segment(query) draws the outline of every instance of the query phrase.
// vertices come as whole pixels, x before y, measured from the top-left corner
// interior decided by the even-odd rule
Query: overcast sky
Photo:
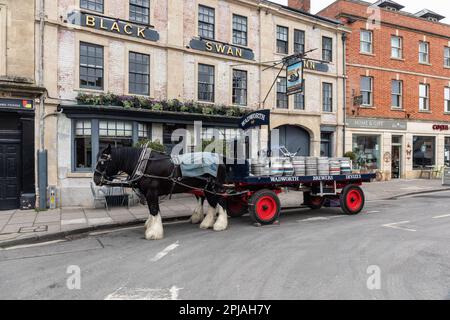
[[[396,2],[406,6],[403,10],[411,13],[415,13],[425,8],[429,9],[435,12],[447,17],[443,22],[450,24],[450,0],[396,0]],[[316,13],[328,5],[334,2],[334,0],[311,0],[311,12]],[[270,1],[279,3],[283,4],[287,4],[287,0],[270,0]],[[376,0],[365,0],[368,2],[376,2]]]

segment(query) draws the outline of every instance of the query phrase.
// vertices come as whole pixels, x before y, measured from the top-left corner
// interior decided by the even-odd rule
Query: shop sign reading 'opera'
[[[250,60],[254,60],[254,52],[250,49],[235,46],[215,41],[202,39],[192,39],[190,42],[190,46],[192,49],[209,52],[213,53],[220,54],[232,57],[245,59]]]
[[[159,41],[159,33],[155,30],[149,28],[145,26],[132,24],[128,22],[117,19],[105,17],[83,12],[74,11],[68,15],[68,22],[72,24],[95,29],[101,31],[105,31],[118,34],[137,38],[150,41]]]

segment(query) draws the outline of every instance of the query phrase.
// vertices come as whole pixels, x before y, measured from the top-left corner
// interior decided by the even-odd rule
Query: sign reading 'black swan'
[[[264,110],[259,110],[246,115],[240,119],[239,126],[242,130],[246,130],[250,128],[256,127],[264,125],[269,125],[270,121],[270,110],[266,109]]]

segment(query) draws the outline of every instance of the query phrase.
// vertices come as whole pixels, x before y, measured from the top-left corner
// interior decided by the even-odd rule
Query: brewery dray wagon
[[[363,210],[365,202],[365,196],[361,187],[362,183],[371,181],[375,178],[376,174],[346,174],[342,175],[312,176],[244,176],[234,175],[229,179],[227,201],[227,212],[232,217],[238,217],[248,212],[253,220],[257,223],[264,225],[272,224],[279,219],[281,208],[281,204],[278,195],[287,189],[300,192],[303,192],[303,206],[316,210],[324,206],[329,207],[340,207],[345,214],[351,215],[355,215],[359,213]],[[238,168],[236,166],[231,166],[231,171]]]

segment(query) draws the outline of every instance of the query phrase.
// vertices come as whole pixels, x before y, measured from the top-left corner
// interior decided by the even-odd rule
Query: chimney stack
[[[288,0],[288,7],[310,13],[311,5],[311,0]]]

